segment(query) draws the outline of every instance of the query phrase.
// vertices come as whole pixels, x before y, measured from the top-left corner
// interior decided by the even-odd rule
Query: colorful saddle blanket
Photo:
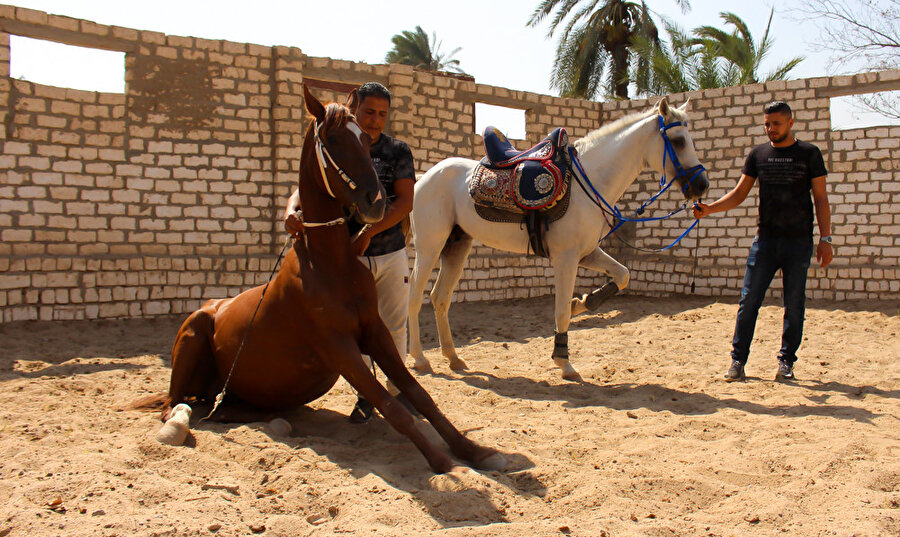
[[[486,156],[476,167],[469,182],[468,188],[477,210],[482,217],[492,221],[522,221],[522,215],[532,211],[553,212],[551,222],[562,216],[568,206],[569,188],[571,183],[569,159],[567,151],[568,137],[564,128],[557,128],[538,144],[526,151],[518,152],[503,134],[490,125],[484,132]],[[506,217],[498,213],[509,213]]]

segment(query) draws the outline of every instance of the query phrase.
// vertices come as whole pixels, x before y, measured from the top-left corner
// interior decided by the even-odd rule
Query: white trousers
[[[390,332],[402,361],[406,359],[408,338],[407,331],[409,291],[409,258],[405,248],[395,252],[378,256],[363,256],[359,258],[362,263],[368,267],[374,276],[378,303],[378,310],[381,318]]]

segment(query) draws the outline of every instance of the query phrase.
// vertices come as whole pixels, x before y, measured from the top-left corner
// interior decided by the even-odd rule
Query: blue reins
[[[580,175],[579,184],[583,180],[602,204],[598,204],[605,212],[613,216],[618,222],[600,240],[602,241],[617,230],[627,222],[642,222],[663,220],[671,217],[686,207],[686,203],[664,216],[656,217],[633,217],[643,214],[644,210],[664,193],[674,183],[677,178],[691,176],[682,188],[682,194],[690,186],[691,182],[705,170],[704,166],[700,164],[687,169],[682,166],[666,131],[671,128],[684,125],[679,121],[666,124],[662,115],[658,115],[659,132],[664,141],[663,164],[663,171],[660,181],[660,190],[646,201],[637,209],[632,217],[625,217],[617,207],[608,203],[590,181],[581,164],[576,151],[570,144],[568,148],[570,159]],[[685,237],[700,222],[697,218],[674,242],[658,251],[663,251],[673,247]],[[667,182],[665,168],[667,158],[671,161],[676,170],[676,174]]]

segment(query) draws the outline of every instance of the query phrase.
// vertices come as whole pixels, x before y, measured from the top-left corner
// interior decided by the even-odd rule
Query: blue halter
[[[663,173],[660,179],[660,190],[652,196],[637,209],[633,216],[641,215],[647,207],[662,195],[678,178],[690,176],[682,188],[682,193],[690,186],[691,182],[705,170],[704,166],[700,164],[687,169],[682,166],[666,131],[671,128],[684,125],[679,121],[665,124],[663,116],[658,115],[659,132],[664,141],[663,164]],[[601,209],[610,214],[618,221],[606,235],[600,239],[602,241],[627,222],[642,222],[662,220],[671,217],[686,207],[686,203],[664,216],[635,218],[625,217],[615,205],[610,205],[596,189],[587,176],[573,147],[569,146],[568,150],[572,162],[583,180],[602,204]],[[674,242],[659,251],[667,250],[680,242],[700,221],[696,219]],[[666,181],[665,167],[668,158],[676,169],[676,173],[671,180]]]

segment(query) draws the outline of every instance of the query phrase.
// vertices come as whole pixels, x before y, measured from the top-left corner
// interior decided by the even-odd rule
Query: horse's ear
[[[347,97],[347,102],[346,106],[355,114],[359,103],[358,90],[354,89],[350,91]]]
[[[688,112],[689,110],[689,106],[691,101],[689,97],[682,106],[678,107],[678,111],[679,110],[683,112]]]
[[[318,122],[322,122],[325,117],[325,109],[321,102],[313,96],[305,82],[303,86],[305,106],[308,112],[314,116]]]
[[[670,111],[670,107],[666,96],[662,97],[657,106],[658,112],[662,117],[668,117]]]

